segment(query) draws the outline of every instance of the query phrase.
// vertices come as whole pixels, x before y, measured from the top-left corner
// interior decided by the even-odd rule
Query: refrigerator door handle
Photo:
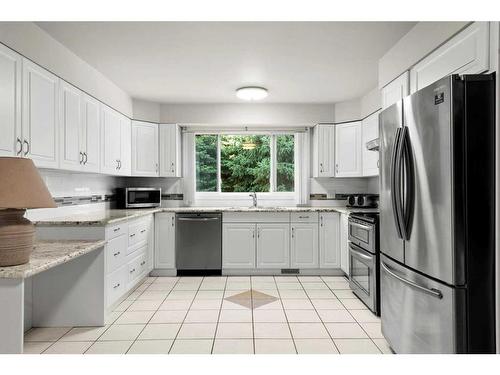
[[[402,166],[404,166],[405,185],[404,200],[404,204],[402,209],[403,215],[403,235],[405,240],[409,240],[411,232],[411,225],[413,212],[414,202],[415,176],[413,161],[411,151],[411,147],[408,128],[404,127],[402,133],[402,162]]]
[[[396,273],[389,269],[389,267],[382,261],[381,260],[381,265],[383,270],[389,275],[394,278],[408,285],[409,286],[435,297],[439,299],[440,299],[444,298],[442,292],[436,289],[432,288],[428,288],[420,285],[412,281],[406,279],[396,274]]]
[[[398,128],[396,131],[391,158],[390,174],[391,196],[392,209],[396,227],[396,230],[399,238],[404,239],[401,226],[402,222],[400,219],[402,217],[399,206],[400,196],[401,191],[400,190],[399,180],[400,170],[400,163],[398,163],[398,156],[400,147],[400,143],[401,135],[402,128]]]

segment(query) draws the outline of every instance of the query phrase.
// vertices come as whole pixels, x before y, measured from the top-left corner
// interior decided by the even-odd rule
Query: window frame
[[[223,132],[201,132],[194,132],[194,161],[196,165],[196,136],[201,135],[212,135],[217,136],[217,184],[216,182],[217,191],[211,192],[197,191],[197,174],[194,172],[194,192],[197,197],[206,197],[206,198],[224,195],[230,195],[233,197],[241,196],[246,198],[251,192],[225,192],[221,191],[222,184],[221,173],[221,136],[226,135],[264,135],[270,137],[270,177],[269,182],[270,190],[267,192],[258,192],[259,196],[272,198],[279,197],[288,198],[295,197],[296,191],[297,165],[296,161],[297,159],[295,154],[297,149],[296,145],[297,139],[295,132],[260,132],[256,131],[249,134],[249,132],[243,132],[233,131],[229,133]],[[291,135],[294,140],[294,182],[293,191],[285,192],[276,191],[277,185],[277,136],[281,135]]]

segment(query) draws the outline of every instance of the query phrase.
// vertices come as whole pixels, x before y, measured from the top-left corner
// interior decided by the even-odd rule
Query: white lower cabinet
[[[340,268],[340,255],[339,251],[340,241],[339,225],[340,221],[340,213],[335,212],[320,213],[319,236],[319,240],[320,268]]]
[[[125,265],[106,276],[106,304],[108,307],[115,303],[127,290],[127,277],[128,279],[127,270],[127,266]]]
[[[175,269],[175,213],[164,212],[155,214],[155,250],[154,269]]]
[[[348,232],[348,214],[341,214],[340,221],[340,267],[343,272],[347,275],[349,275],[349,255]]]
[[[240,268],[247,269],[256,267],[256,224],[250,223],[225,223],[223,226],[223,237],[222,242],[223,246],[222,259],[222,267],[225,268],[236,269]]]
[[[290,225],[287,223],[257,223],[257,268],[288,268],[290,264],[290,240]]]
[[[318,243],[318,223],[291,223],[291,257],[290,268],[318,268],[319,264]]]

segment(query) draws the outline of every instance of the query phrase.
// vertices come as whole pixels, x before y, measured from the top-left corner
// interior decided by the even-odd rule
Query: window
[[[248,135],[238,134],[231,135],[197,134],[195,138],[196,168],[196,192],[221,192],[225,193],[242,192],[294,192],[294,145],[295,139],[293,134]]]

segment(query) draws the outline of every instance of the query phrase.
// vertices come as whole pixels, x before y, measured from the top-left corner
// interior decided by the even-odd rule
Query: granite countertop
[[[102,226],[114,224],[125,221],[160,212],[338,212],[342,213],[363,212],[378,212],[378,208],[354,208],[342,206],[326,206],[322,207],[310,206],[296,206],[294,207],[260,207],[256,208],[244,207],[186,207],[164,208],[142,209],[131,209],[127,210],[113,209],[102,211],[83,213],[79,213],[69,216],[65,216],[33,221],[36,226]]]
[[[98,249],[104,246],[106,241],[102,240],[96,241],[89,241],[59,240],[57,241],[37,241],[31,256],[30,262],[22,265],[6,267],[0,267],[0,278],[18,279],[27,278],[57,266],[68,262],[74,259]]]

